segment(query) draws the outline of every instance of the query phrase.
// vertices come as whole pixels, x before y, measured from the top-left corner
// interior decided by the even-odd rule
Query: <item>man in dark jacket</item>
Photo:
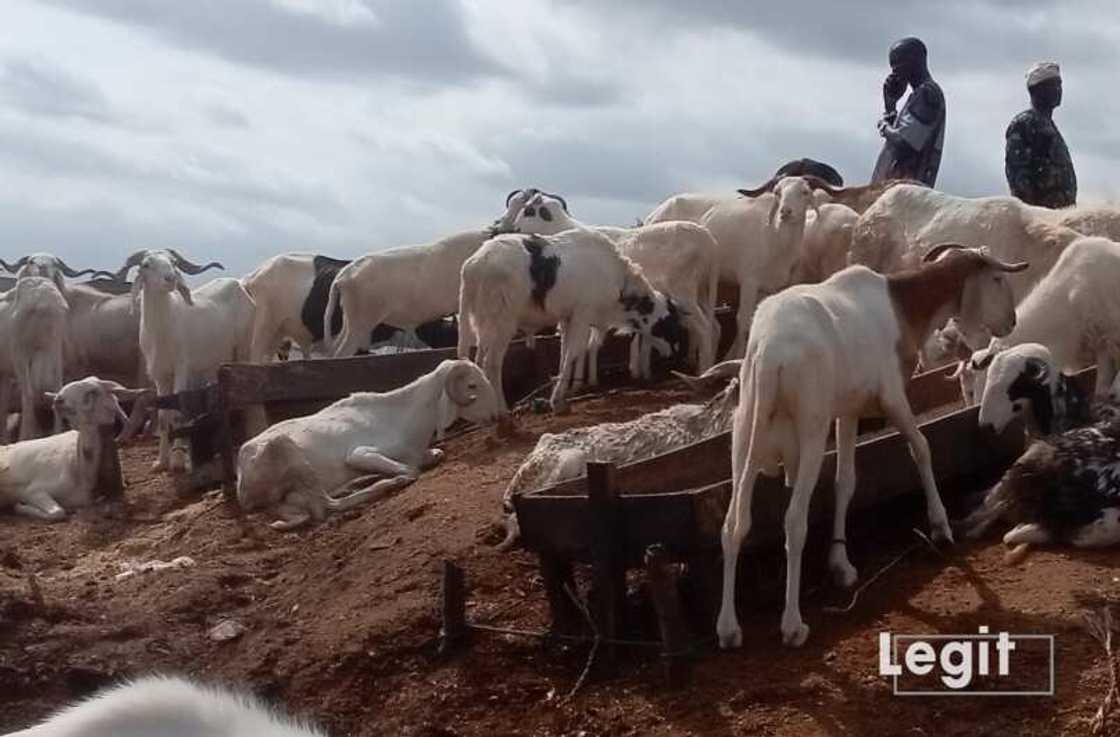
[[[1052,208],[1068,207],[1076,204],[1077,180],[1069,151],[1052,118],[1053,111],[1062,101],[1062,83],[1058,64],[1051,62],[1041,62],[1032,66],[1027,75],[1027,85],[1031,100],[1031,108],[1014,117],[1006,132],[1005,171],[1011,194],[1029,204]]]
[[[884,82],[883,91],[885,112],[878,124],[878,130],[885,141],[871,179],[872,183],[899,178],[915,179],[933,188],[939,170],[944,140],[946,117],[946,102],[941,88],[932,78],[927,67],[927,51],[923,42],[910,36],[897,42],[890,48],[889,61],[892,70]],[[901,110],[896,113],[896,106],[908,87],[912,90]]]

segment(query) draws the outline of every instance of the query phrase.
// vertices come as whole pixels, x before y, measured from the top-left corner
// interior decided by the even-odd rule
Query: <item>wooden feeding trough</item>
[[[454,348],[447,348],[348,358],[302,360],[265,364],[225,364],[219,370],[217,384],[157,399],[158,408],[181,410],[188,420],[175,434],[189,437],[193,474],[182,482],[189,490],[200,490],[223,484],[229,493],[234,489],[236,450],[246,436],[242,421],[248,409],[263,406],[269,425],[291,417],[310,414],[357,391],[386,391],[400,387],[435,369],[442,361],[457,357]],[[512,343],[506,355],[503,374],[505,396],[511,405],[545,384],[557,373],[560,359],[560,339],[556,336],[538,336],[531,350],[522,340]],[[624,373],[629,361],[629,340],[611,336],[600,349],[600,374],[608,384],[611,376]],[[732,333],[733,315],[726,309],[719,313],[725,337]]]
[[[523,545],[538,554],[555,632],[564,633],[576,627],[579,617],[570,596],[573,561],[592,564],[598,632],[604,638],[617,638],[627,569],[647,565],[650,549],[661,549],[677,560],[689,561],[702,576],[717,576],[720,532],[731,494],[730,431],[680,449],[626,465],[588,464],[588,475],[514,498]],[[953,366],[916,376],[908,386],[908,396],[931,450],[933,470],[943,496],[952,493],[955,481],[1000,472],[1024,450],[1024,435],[1014,427],[995,439],[982,436],[977,423],[978,407],[962,408],[957,383],[948,379]],[[903,436],[877,422],[863,422],[856,450],[857,484],[850,515],[900,495],[920,492],[920,480]],[[760,477],[753,497],[752,528],[744,547],[755,548],[779,544],[783,537],[783,518],[790,496],[781,479]],[[836,452],[827,452],[810,510],[810,524],[831,520]],[[1079,373],[1077,380],[1086,391],[1092,387],[1093,369]],[[664,632],[666,618],[654,596]]]

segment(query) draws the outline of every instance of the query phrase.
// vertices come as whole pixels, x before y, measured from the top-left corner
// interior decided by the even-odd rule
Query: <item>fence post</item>
[[[600,636],[607,638],[617,638],[623,621],[626,589],[621,508],[616,485],[616,470],[613,464],[589,462],[587,466],[589,523],[594,587],[597,593],[594,615]],[[610,666],[617,661],[617,646],[608,643],[605,649],[606,663]]]

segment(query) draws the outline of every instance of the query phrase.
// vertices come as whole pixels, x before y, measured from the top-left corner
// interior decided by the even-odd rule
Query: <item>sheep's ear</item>
[[[181,276],[177,281],[176,288],[187,305],[193,305],[193,301],[190,290]]]
[[[55,392],[44,392],[43,394],[46,400],[51,403],[53,403],[59,395]]]

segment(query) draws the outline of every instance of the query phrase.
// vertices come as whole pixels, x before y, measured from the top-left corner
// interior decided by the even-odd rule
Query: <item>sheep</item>
[[[745,197],[719,204],[705,214],[699,223],[709,230],[718,245],[720,253],[720,279],[736,283],[739,291],[735,338],[725,358],[737,358],[742,356],[751,319],[761,292],[774,293],[790,285],[794,277],[794,270],[800,258],[807,210],[817,210],[810,181],[800,177],[785,177],[775,184],[772,191],[752,198]]]
[[[818,480],[831,421],[836,420],[837,462],[835,516],[829,563],[839,583],[850,587],[858,576],[848,559],[845,538],[847,509],[855,487],[855,448],[858,418],[882,412],[907,440],[924,488],[929,519],[935,539],[953,540],[933,475],[928,444],[917,425],[905,394],[905,385],[916,363],[918,350],[934,327],[954,315],[964,325],[985,327],[998,335],[1008,334],[1015,323],[1014,301],[1005,274],[1023,270],[1027,263],[1009,264],[995,260],[987,251],[945,244],[931,252],[929,259],[945,256],[916,270],[885,276],[861,266],[848,267],[820,284],[795,286],[764,300],[758,308],[740,375],[740,397],[732,428],[733,491],[722,531],[723,593],[717,629],[720,647],[740,647],[742,635],[735,610],[735,580],[740,547],[750,528],[753,487],[758,475],[780,459],[793,492],[785,518],[787,554],[786,599],[781,628],[783,643],[799,647],[810,633],[799,611],[801,557],[806,535],[810,495]]]
[[[86,268],[88,269],[76,270],[69,266],[60,258],[51,254],[39,252],[23,256],[13,263],[9,264],[0,258],[0,266],[9,272],[15,274],[18,279],[24,276],[36,276],[51,279],[60,291],[64,290],[64,277],[75,278],[85,275],[102,276],[111,279],[115,277],[111,272]]]
[[[506,536],[498,549],[510,549],[519,537],[519,530],[513,506],[513,497],[582,476],[589,461],[623,464],[639,461],[716,435],[730,429],[731,415],[737,400],[737,380],[733,379],[724,390],[705,403],[682,403],[640,417],[632,421],[607,423],[542,435],[531,453],[525,458],[507,487],[503,496]],[[715,365],[699,379],[705,381],[727,378],[738,371],[738,362],[733,361]]]
[[[462,264],[461,275],[460,319],[458,357],[469,358],[471,347],[478,347],[476,359],[494,388],[502,387],[502,369],[506,350],[519,327],[535,329],[559,324],[562,332],[560,370],[551,398],[554,411],[565,412],[567,386],[579,357],[586,351],[592,326],[604,331],[613,327],[621,327],[667,341],[673,355],[679,355],[683,336],[680,313],[673,301],[654,289],[636,264],[624,257],[607,237],[591,230],[568,230],[553,236],[509,234],[492,238]],[[499,388],[499,403],[505,425],[508,406]]]
[[[972,354],[971,367],[982,371],[996,353],[1022,343],[1041,343],[1049,349],[1057,366],[1064,370],[1075,370],[1096,363],[1097,371],[1094,396],[1099,399],[1106,395],[1117,376],[1120,358],[1120,293],[1116,290],[1120,281],[1120,243],[1097,237],[1084,237],[1075,241],[1064,250],[1051,270],[1030,292],[1017,308],[1018,320],[1015,329],[1007,336],[992,339],[988,346]],[[981,377],[977,382],[982,389],[984,383]]]
[[[172,250],[139,250],[128,257],[118,276],[122,281],[132,267],[138,268],[131,295],[140,299],[139,340],[147,371],[160,396],[181,392],[216,380],[218,367],[225,362],[248,360],[253,326],[254,302],[239,280],[226,278],[215,279],[192,291],[187,285],[182,273],[197,274],[211,268],[223,268],[217,261],[199,267]],[[187,471],[186,446],[177,441],[173,458],[171,453],[170,432],[175,412],[164,410],[160,412],[160,435],[158,456],[152,470]]]
[[[690,351],[696,355],[696,371],[703,372],[713,365],[719,328],[714,311],[719,272],[718,247],[710,233],[700,225],[686,222],[663,222],[652,225],[629,228],[603,226],[590,228],[610,238],[623,254],[639,265],[654,288],[671,297],[685,315],[684,324],[688,332]],[[568,214],[566,210],[541,192],[528,200],[514,222],[516,232],[550,235],[574,228],[589,228]],[[649,342],[639,340],[632,345],[632,372],[635,377],[650,378]],[[597,383],[597,350],[599,339],[593,338],[589,357],[593,386]],[[583,373],[577,370],[577,380]]]
[[[242,284],[253,299],[256,306],[251,352],[252,363],[270,362],[285,338],[291,338],[306,359],[324,349],[324,314],[330,288],[339,271],[352,261],[307,253],[286,253],[270,258],[242,280]],[[416,330],[420,340],[432,347],[431,338],[440,334],[444,315],[419,326]],[[403,330],[384,323],[374,327],[369,338],[369,346],[390,340]],[[340,331],[342,324],[342,311],[335,308],[330,321],[332,331]]]
[[[862,264],[882,273],[887,273],[916,266],[921,260],[924,252],[935,244],[950,241],[971,245],[985,244],[995,257],[1005,260],[1026,260],[1032,264],[1032,269],[1009,279],[1018,303],[1033,285],[1049,272],[1064,248],[1080,236],[1076,231],[1054,222],[1053,211],[1031,207],[1010,196],[971,198],[958,197],[917,185],[901,184],[888,190],[860,216],[852,234],[851,263]]]
[[[237,499],[246,513],[268,508],[281,518],[270,525],[277,530],[291,530],[312,520],[320,523],[328,512],[350,509],[413,483],[422,472],[440,463],[444,452],[428,447],[434,437],[459,418],[478,423],[492,422],[498,411],[497,393],[479,369],[468,361],[446,360],[429,373],[402,387],[386,393],[355,393],[310,416],[288,420],[272,426],[242,445],[237,460]]]
[[[63,379],[63,358],[68,306],[66,301],[52,279],[36,276],[23,276],[17,280],[11,304],[10,349],[15,378],[21,394],[21,411],[20,440],[28,440],[39,436],[47,430],[39,426],[39,415],[44,403],[43,392],[56,391],[61,387]],[[56,416],[54,432],[61,428]]]
[[[18,514],[50,521],[65,519],[67,511],[91,505],[98,479],[103,449],[99,426],[112,424],[118,418],[127,420],[118,402],[118,397],[135,396],[134,392],[114,382],[91,376],[65,385],[56,393],[45,393],[55,413],[76,429],[48,437],[18,442],[0,449],[0,507],[11,508]]]
[[[860,214],[844,204],[826,203],[818,206],[817,210],[809,214],[806,221],[801,258],[796,266],[793,279],[794,283],[815,283],[823,280],[846,267],[851,243],[851,234]]]
[[[507,212],[487,229],[467,231],[425,244],[399,247],[366,255],[343,267],[330,285],[328,302],[323,316],[325,340],[333,344],[333,357],[353,355],[359,348],[368,347],[367,337],[376,326],[385,323],[403,329],[410,329],[455,312],[459,301],[459,276],[464,261],[481,247],[488,238],[511,229],[513,220],[527,198],[536,193],[536,189],[512,191],[507,199]],[[334,339],[329,323],[338,305],[343,313],[341,330]]]
[[[255,699],[218,687],[204,686],[182,678],[163,675],[151,675],[102,690],[91,698],[66,707],[38,725],[8,736],[13,737],[150,737],[157,735],[172,737],[325,737],[324,733],[307,723],[290,720]]]
[[[1025,417],[1027,433],[1035,436],[1056,434],[1091,421],[1090,399],[1060,368],[1049,349],[1039,343],[1022,343],[992,356],[986,366],[987,381],[982,390],[978,419],[979,426],[991,435],[1002,433],[1014,417]]]

